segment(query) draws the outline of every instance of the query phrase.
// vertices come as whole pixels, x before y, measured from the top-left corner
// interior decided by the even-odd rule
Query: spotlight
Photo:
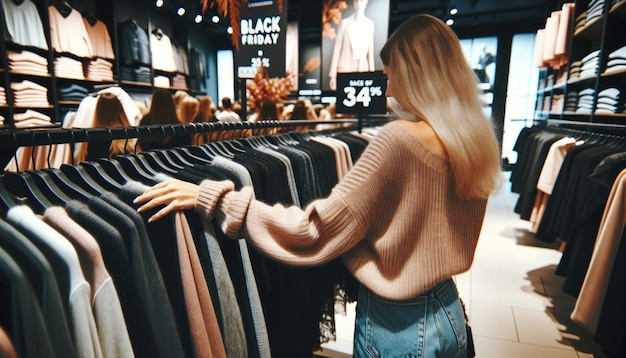
[[[227,31],[230,35],[231,34],[233,33],[233,29],[230,25],[227,29]]]
[[[213,15],[211,19],[213,23],[219,23],[220,19],[219,20],[219,16],[215,15]]]
[[[155,6],[159,8],[163,6],[164,5],[164,1],[162,0],[156,0],[155,5],[157,5]]]
[[[177,13],[179,16],[183,16],[184,15],[186,11],[185,8],[181,7],[179,7],[177,11]]]
[[[446,20],[446,24],[449,26],[452,26],[454,24],[454,20],[450,18]]]
[[[458,12],[458,8],[457,8],[453,6],[449,11],[449,14],[453,16],[457,14]]]
[[[196,15],[194,19],[195,23],[200,23],[203,19],[202,15],[198,14],[199,15]]]

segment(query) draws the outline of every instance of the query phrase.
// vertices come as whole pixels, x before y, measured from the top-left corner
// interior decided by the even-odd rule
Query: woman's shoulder
[[[382,134],[381,139],[388,138],[387,140],[393,138],[400,139],[400,142],[412,149],[417,149],[420,147],[443,157],[448,157],[447,152],[443,143],[433,128],[425,121],[418,121],[402,119],[398,119],[390,122],[385,125],[379,134]]]

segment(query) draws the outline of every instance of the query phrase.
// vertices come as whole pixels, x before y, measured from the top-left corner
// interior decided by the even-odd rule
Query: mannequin
[[[354,13],[342,20],[339,26],[332,55],[329,74],[329,86],[331,90],[336,90],[336,76],[338,72],[369,72],[374,71],[374,47],[373,43],[374,31],[374,22],[365,16],[365,9],[369,0],[353,0]]]

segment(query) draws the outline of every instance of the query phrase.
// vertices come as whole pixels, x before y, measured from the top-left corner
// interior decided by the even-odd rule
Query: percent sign
[[[370,87],[370,95],[373,96],[382,96],[382,92],[381,87],[377,86],[378,87]]]

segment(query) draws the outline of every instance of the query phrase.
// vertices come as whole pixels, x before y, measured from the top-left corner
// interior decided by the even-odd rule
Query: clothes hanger
[[[85,171],[84,167],[75,165],[61,164],[59,171],[65,175],[71,182],[82,188],[88,192],[92,195],[99,195],[107,191],[105,188],[96,181]]]
[[[155,178],[154,180],[155,173],[150,170],[143,161],[138,159],[136,156],[124,155],[118,155],[111,159],[119,162],[124,171],[136,180],[143,182],[149,182],[156,183]]]
[[[73,9],[70,4],[66,1],[59,1],[54,5],[61,15],[65,18],[71,13]]]
[[[82,13],[82,15],[91,26],[93,26],[97,23],[98,19],[92,14],[86,11]]]
[[[210,161],[216,156],[221,155],[218,153],[211,147],[207,144],[206,144],[199,146],[189,146],[183,147],[188,151],[193,155],[202,158],[204,158],[204,160]]]
[[[191,152],[190,148],[194,147],[196,148],[199,146],[188,146],[182,147],[172,148],[171,151],[177,154],[191,164],[191,166],[198,164],[206,164],[211,163],[211,160],[207,158],[196,155]]]
[[[229,151],[225,146],[223,142],[224,137],[227,130],[231,125],[229,122],[223,122],[222,124],[224,128],[221,131],[218,135],[218,137],[216,141],[206,144],[210,147],[212,146],[219,155],[229,158],[234,158],[234,154]],[[219,134],[222,134],[221,139],[219,135]]]
[[[119,161],[108,159],[100,159],[100,160],[92,162],[89,161],[81,163],[81,165],[87,166],[87,163],[93,163],[99,165],[104,171],[106,173],[118,182],[123,183],[138,180],[133,177],[124,171]]]
[[[112,158],[101,158],[97,160],[105,169],[110,175],[121,177],[123,182],[130,181],[139,181],[153,185],[157,182],[154,178],[155,173],[150,170],[143,161],[138,160],[136,156],[124,155],[117,155]]]
[[[98,195],[99,193],[87,189],[71,179],[63,172],[59,169],[55,168],[46,168],[31,173],[37,180],[44,181],[39,185],[49,185],[53,184],[67,196],[58,199],[64,204],[73,199],[79,199],[84,201],[95,195]]]
[[[5,186],[1,183],[0,184],[0,208],[2,209],[2,213],[5,214],[11,208],[18,205],[19,203],[17,199],[13,194],[9,192]]]
[[[44,193],[39,187],[32,176],[27,172],[5,172],[3,180],[6,186],[6,189],[18,197],[22,197],[26,198],[26,204],[28,204],[34,212],[41,214],[48,208],[54,206],[53,201],[48,197]]]
[[[155,151],[146,151],[138,154],[134,154],[129,156],[130,158],[135,159],[139,162],[143,162],[147,167],[146,171],[154,176],[155,173],[175,174],[178,170],[171,166],[171,163],[166,163],[157,155]]]
[[[188,163],[176,154],[174,155],[175,151],[168,149],[163,149],[154,151],[155,155],[161,159],[165,163],[171,167],[180,170],[184,169],[186,166],[190,166],[193,164]]]
[[[109,191],[115,192],[119,192],[121,189],[123,184],[127,182],[123,177],[116,179],[111,176],[103,167],[101,163],[95,162],[87,161],[79,164],[79,166],[83,168],[86,173],[97,182],[105,189]]]
[[[159,40],[161,40],[163,36],[163,31],[159,28],[155,28],[152,32],[156,37]]]

